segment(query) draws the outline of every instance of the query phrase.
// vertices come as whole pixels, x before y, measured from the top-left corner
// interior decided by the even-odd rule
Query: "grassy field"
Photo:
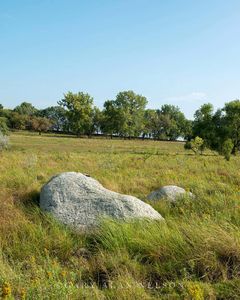
[[[233,157],[229,163],[222,157],[211,152],[201,156],[196,156],[184,149],[182,143],[143,141],[95,139],[80,139],[70,137],[24,133],[15,133],[10,136],[10,150],[0,153],[0,292],[5,299],[194,299],[240,299],[240,157]],[[124,224],[106,221],[97,232],[90,234],[78,234],[63,226],[38,209],[39,188],[53,175],[64,171],[75,171],[87,173],[99,180],[106,187],[115,191],[136,196],[145,201],[148,194],[159,186],[174,184],[183,187],[196,195],[196,200],[183,199],[173,206],[166,201],[159,203],[149,203],[165,217],[165,222],[148,222],[138,221]]]

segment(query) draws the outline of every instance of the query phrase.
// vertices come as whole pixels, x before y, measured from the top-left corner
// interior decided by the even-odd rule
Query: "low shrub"
[[[198,137],[194,137],[196,138],[191,140],[192,141],[187,141],[184,146],[185,149],[187,150],[191,150],[196,154],[202,154],[206,147],[204,140],[200,137],[196,136]]]
[[[231,139],[228,139],[223,143],[222,148],[222,153],[227,161],[229,161],[231,157],[231,155],[234,145]]]

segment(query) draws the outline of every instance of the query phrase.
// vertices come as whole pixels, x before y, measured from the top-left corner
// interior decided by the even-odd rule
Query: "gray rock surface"
[[[107,217],[115,219],[120,219],[124,220],[134,218],[163,219],[162,216],[149,205],[133,196],[123,195],[109,190],[105,188],[96,180],[80,173],[72,172],[65,172],[51,178],[49,182],[42,187],[40,195],[40,206],[43,210],[51,213],[60,221],[77,229],[86,229],[99,224],[99,220],[103,217]]]
[[[186,192],[185,189],[182,188],[177,186],[171,185],[167,186],[164,186],[155,191],[154,191],[147,196],[147,199],[150,200],[154,200],[167,199],[170,201],[175,201],[182,196],[186,195],[189,197],[193,198],[193,194],[190,192]]]

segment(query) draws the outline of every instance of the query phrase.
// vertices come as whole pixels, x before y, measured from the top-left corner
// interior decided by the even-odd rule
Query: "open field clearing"
[[[240,291],[240,156],[233,156],[229,162],[214,152],[207,151],[202,155],[195,155],[191,150],[186,151],[182,142],[164,142],[145,140],[126,140],[91,138],[92,139],[17,132],[10,135],[10,149],[0,153],[0,286],[3,297],[10,299],[194,299],[239,299]],[[99,231],[89,234],[78,234],[59,224],[49,216],[39,211],[38,202],[40,187],[56,173],[74,171],[88,174],[98,180],[107,188],[121,193],[133,195],[145,201],[148,194],[159,187],[172,184],[180,186],[196,195],[195,200],[183,199],[174,205],[166,201],[148,202],[164,217],[166,221],[152,222],[116,223],[106,220]]]

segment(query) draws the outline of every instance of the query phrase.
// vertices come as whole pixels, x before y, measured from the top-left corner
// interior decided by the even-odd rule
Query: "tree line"
[[[140,137],[158,139],[175,140],[180,136],[184,137],[187,133],[185,128],[190,128],[190,124],[178,107],[171,105],[163,105],[158,109],[146,109],[147,101],[146,97],[137,94],[132,91],[124,91],[117,94],[116,99],[105,101],[102,111],[93,104],[93,97],[86,93],[81,92],[77,93],[68,92],[59,102],[57,106],[48,107],[44,109],[37,109],[30,103],[24,102],[17,106],[13,110],[0,108],[0,114],[1,122],[6,124],[10,129],[31,130],[42,132],[49,131],[55,131],[75,134],[78,136],[85,135],[90,136],[93,134],[104,134],[111,137],[116,136],[126,138]]]
[[[178,107],[173,105],[165,104],[157,109],[147,109],[147,98],[132,91],[122,91],[117,94],[114,100],[106,100],[102,110],[101,110],[94,105],[93,97],[86,93],[81,92],[75,93],[69,92],[65,94],[62,100],[58,101],[58,105],[40,109],[35,108],[31,103],[24,102],[17,106],[12,110],[3,108],[0,104],[0,129],[3,133],[10,129],[32,130],[40,132],[55,131],[75,134],[78,136],[85,135],[90,136],[94,134],[103,134],[112,138],[115,136],[125,138],[149,138],[157,140],[169,140],[173,141],[181,138],[187,141],[186,146],[196,152],[200,149],[203,151],[206,147],[222,153],[224,146],[228,144],[228,148],[232,148],[230,152],[235,153],[240,150],[240,101],[236,100],[226,103],[224,107],[214,112],[214,108],[210,103],[202,105],[194,114],[194,120],[188,120]]]

